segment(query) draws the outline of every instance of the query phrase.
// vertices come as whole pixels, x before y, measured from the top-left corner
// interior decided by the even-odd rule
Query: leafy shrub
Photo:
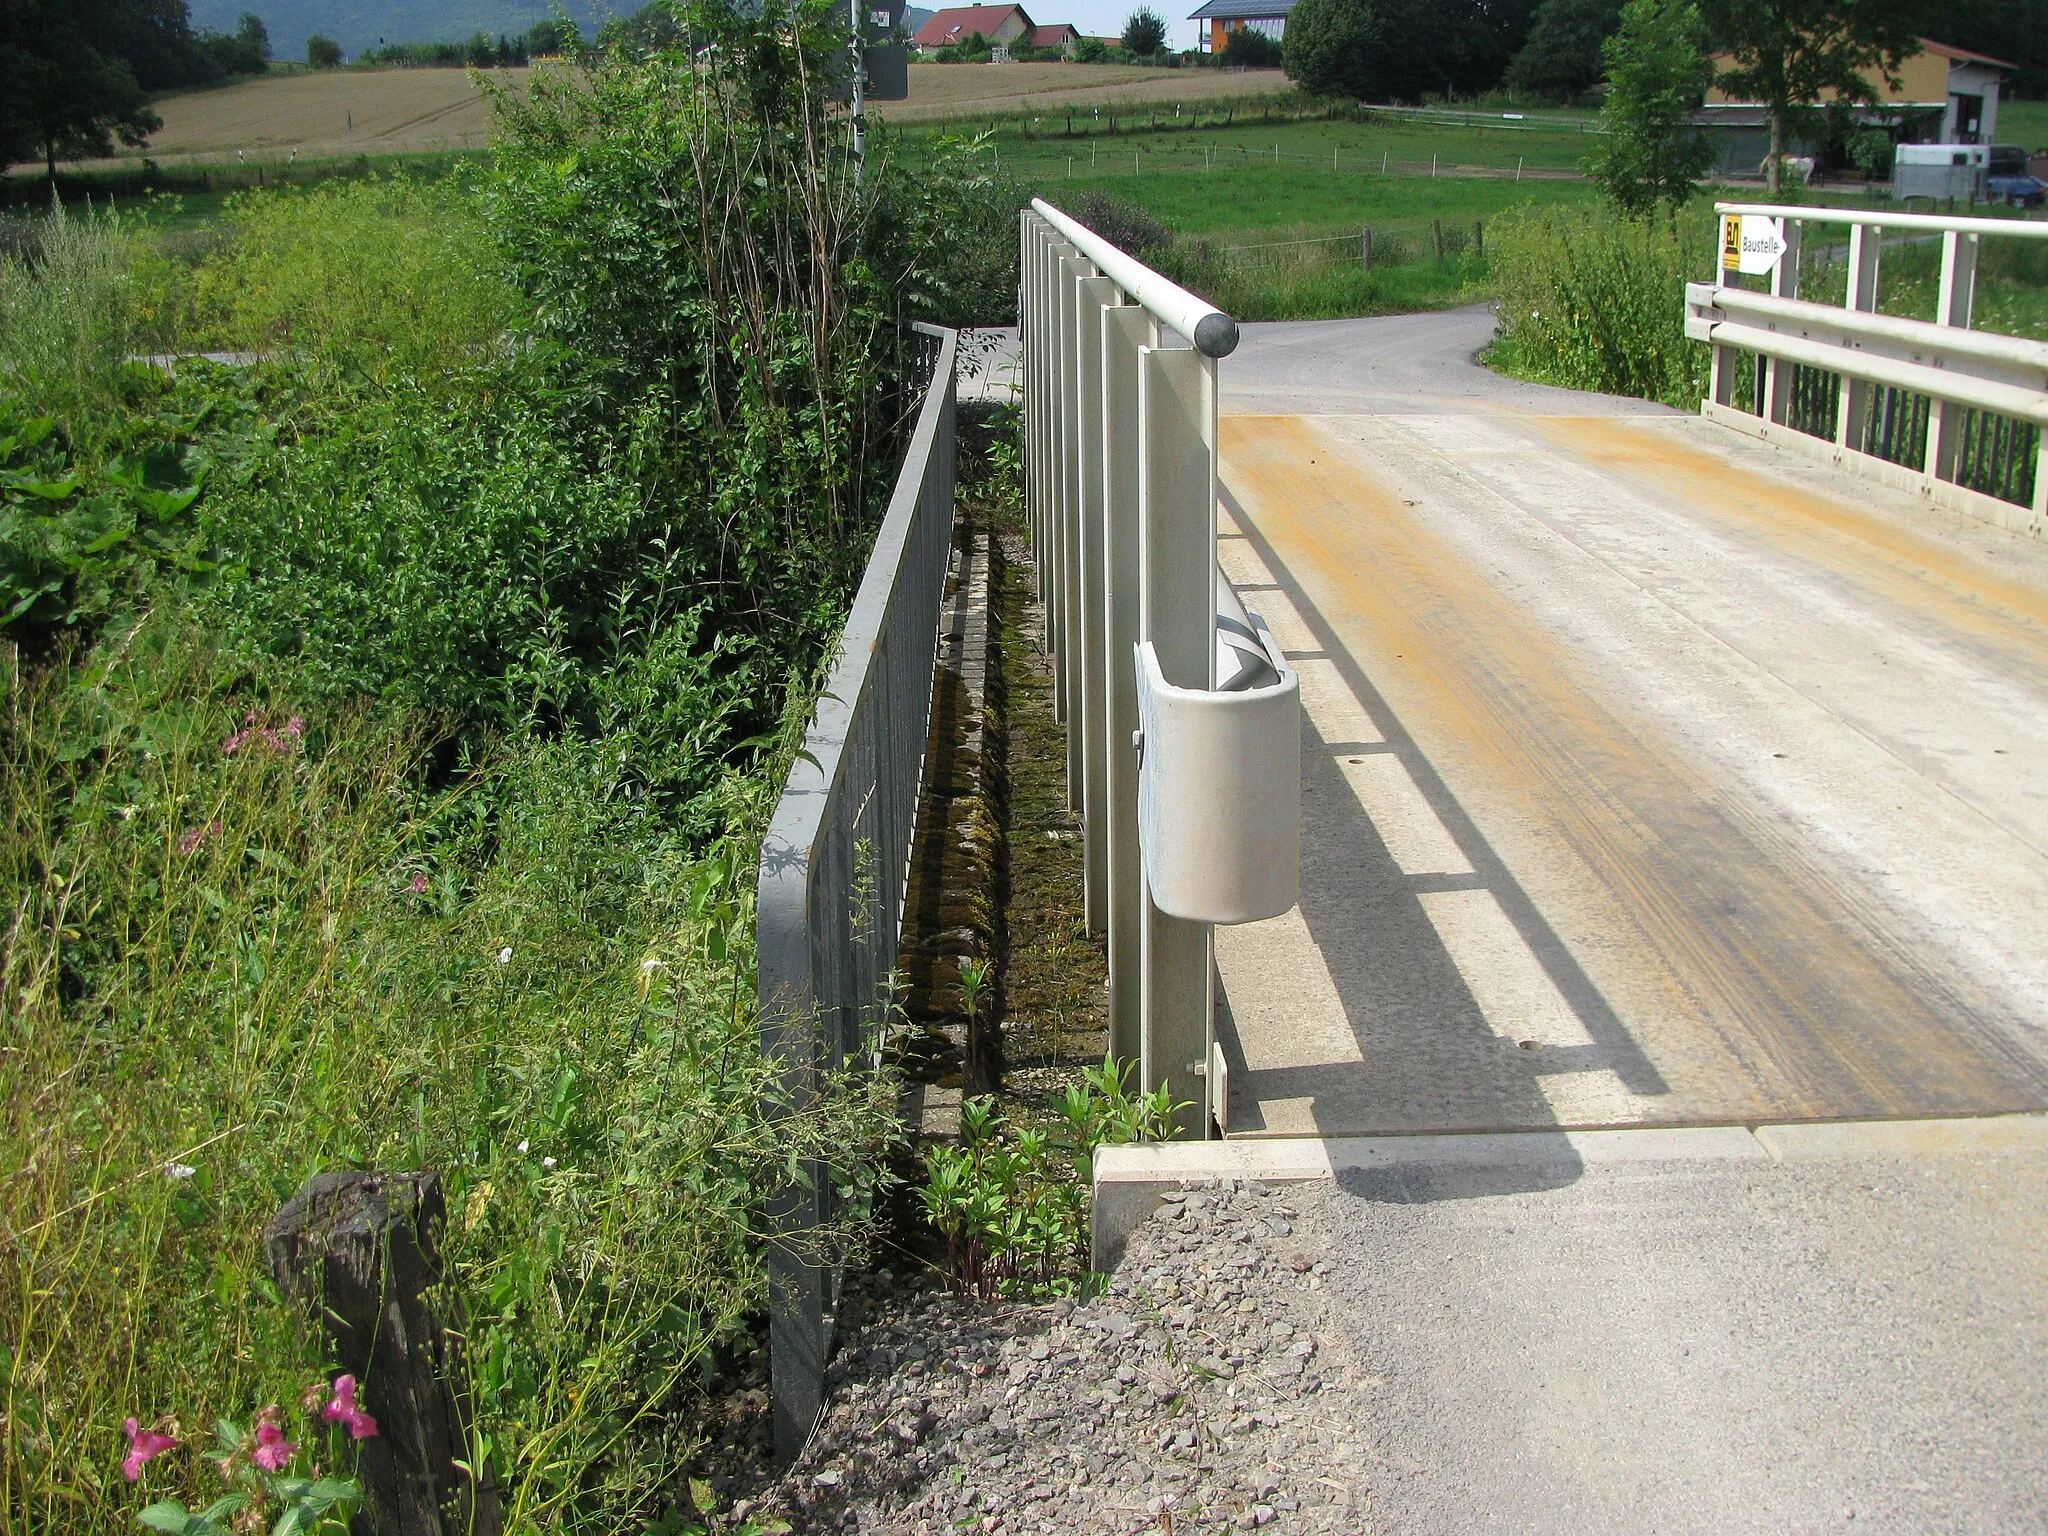
[[[1489,257],[1498,295],[1498,332],[1488,359],[1505,371],[1541,382],[1656,400],[1695,410],[1707,387],[1709,349],[1683,336],[1684,284],[1710,276],[1715,253],[1712,215],[1696,212],[1668,222],[1573,209],[1528,207],[1498,218],[1488,228]]]
[[[1132,256],[1144,257],[1172,245],[1173,235],[1158,219],[1140,205],[1101,190],[1089,190],[1072,199],[1068,207],[1071,216],[1103,238]]]

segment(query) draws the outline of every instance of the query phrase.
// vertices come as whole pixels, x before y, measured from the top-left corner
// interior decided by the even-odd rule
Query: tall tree
[[[1149,58],[1162,51],[1166,38],[1166,24],[1159,14],[1148,6],[1142,6],[1128,15],[1122,35],[1122,47],[1134,58]]]
[[[1384,28],[1374,0],[1299,0],[1289,15],[1283,43],[1283,62],[1286,74],[1311,95],[1360,100],[1385,99],[1383,76]]]
[[[1597,84],[1603,76],[1602,44],[1617,30],[1622,0],[1544,0],[1535,16],[1526,41],[1509,66],[1502,83],[1517,94],[1562,99],[1579,95]]]
[[[1674,211],[1694,194],[1696,180],[1713,161],[1714,149],[1691,120],[1701,106],[1715,69],[1703,52],[1703,26],[1693,0],[1631,0],[1621,13],[1619,31],[1602,46],[1608,91],[1602,113],[1603,141],[1588,167],[1609,198],[1627,214],[1646,215],[1661,201]]]
[[[53,182],[58,159],[111,155],[116,142],[137,147],[161,124],[125,51],[151,39],[147,9],[125,0],[6,0],[0,10],[0,165],[41,157]]]
[[[1789,130],[1810,119],[1827,96],[1844,105],[1874,100],[1873,76],[1895,87],[1899,62],[1917,49],[1924,0],[1701,0],[1700,10],[1713,41],[1730,54],[1735,67],[1722,70],[1716,84],[1731,97],[1762,102],[1770,124],[1769,190],[1779,192]]]

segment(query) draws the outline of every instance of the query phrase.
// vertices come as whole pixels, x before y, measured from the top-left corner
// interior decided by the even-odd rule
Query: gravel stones
[[[1174,1192],[1132,1240],[1121,1268],[1091,1301],[986,1305],[888,1276],[849,1278],[826,1413],[807,1451],[750,1511],[753,1519],[785,1518],[795,1532],[983,1533],[987,1536],[1155,1531],[1215,1534],[1248,1529],[1339,1533],[1359,1530],[1370,1485],[1347,1356],[1322,1329],[1318,1235],[1279,1190],[1228,1181]]]

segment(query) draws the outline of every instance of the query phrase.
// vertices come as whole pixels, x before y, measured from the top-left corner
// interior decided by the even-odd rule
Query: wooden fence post
[[[473,1458],[468,1429],[468,1382],[456,1331],[437,1316],[431,1293],[442,1277],[437,1243],[447,1215],[438,1173],[348,1172],[316,1174],[267,1224],[263,1234],[275,1281],[322,1325],[341,1369],[359,1377],[364,1402],[380,1433],[360,1443],[359,1470],[372,1530],[383,1536],[499,1536],[503,1521],[497,1491],[487,1469],[477,1482],[454,1463]]]
[[[1434,257],[1438,265],[1442,263],[1444,255],[1443,233],[1441,219],[1432,219],[1432,240]]]
[[[1483,232],[1483,220],[1474,220],[1474,254],[1483,257],[1484,253]]]
[[[1372,266],[1372,233],[1369,226],[1365,226],[1362,231],[1361,242],[1362,264],[1364,269],[1369,270]]]

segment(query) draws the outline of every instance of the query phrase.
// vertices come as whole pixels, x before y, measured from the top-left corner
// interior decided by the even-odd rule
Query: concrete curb
[[[1110,1272],[1120,1262],[1131,1235],[1155,1210],[1166,1192],[1186,1186],[1232,1180],[1279,1183],[1447,1172],[1520,1171],[1530,1176],[1523,1189],[1567,1183],[1588,1167],[1667,1162],[1746,1161],[1769,1165],[1834,1158],[1877,1158],[2048,1151],[2048,1112],[1975,1118],[1682,1128],[1651,1127],[1578,1131],[1545,1131],[1347,1138],[1286,1138],[1157,1143],[1100,1147],[1094,1157],[1091,1262],[1096,1271]]]

